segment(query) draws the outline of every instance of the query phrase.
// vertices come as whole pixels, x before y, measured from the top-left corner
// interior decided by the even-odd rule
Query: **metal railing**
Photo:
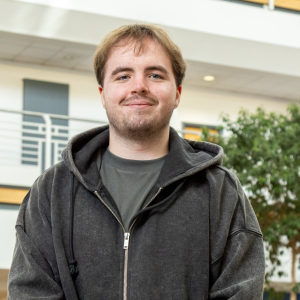
[[[48,168],[61,160],[61,153],[70,138],[78,133],[94,127],[105,125],[107,123],[96,120],[75,118],[66,116],[25,111],[17,111],[4,109],[0,109],[0,165],[25,165],[35,167],[42,171]],[[55,125],[53,120],[66,120],[69,125]],[[33,121],[25,120],[28,116],[37,118]]]

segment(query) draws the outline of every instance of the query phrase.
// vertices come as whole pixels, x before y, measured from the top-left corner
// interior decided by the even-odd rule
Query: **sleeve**
[[[46,193],[36,182],[23,201],[19,213],[16,226],[16,242],[8,282],[8,300],[27,300],[34,299],[61,300],[66,298],[61,287],[52,238],[50,211],[50,207]]]
[[[265,267],[264,247],[263,243],[262,234],[256,217],[252,207],[243,190],[239,181],[234,174],[228,171],[219,176],[219,180],[223,183],[214,192],[215,199],[211,222],[215,224],[211,233],[211,248],[210,287],[209,300],[259,300],[263,299],[263,290]]]
[[[225,252],[221,259],[220,259],[213,264],[211,270],[211,277],[214,283],[210,291],[210,295],[209,299],[214,300],[223,300],[227,299],[236,300],[261,300],[263,297],[264,267],[265,269],[263,245],[262,238],[258,234],[240,230],[242,231],[232,233],[227,242]]]

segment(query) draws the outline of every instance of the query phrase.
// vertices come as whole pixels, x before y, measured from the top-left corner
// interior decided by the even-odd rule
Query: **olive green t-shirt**
[[[126,232],[128,229],[129,223],[131,219],[145,204],[145,200],[158,178],[162,167],[164,163],[166,156],[152,160],[130,160],[119,157],[110,152],[108,148],[106,150],[102,155],[100,170],[100,176],[104,185],[111,195],[119,210]]]

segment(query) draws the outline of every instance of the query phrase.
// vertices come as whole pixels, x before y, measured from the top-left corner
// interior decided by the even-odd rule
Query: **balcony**
[[[50,167],[54,164],[62,160],[61,155],[62,151],[71,137],[81,132],[94,127],[105,125],[106,123],[100,121],[75,118],[71,118],[66,116],[45,114],[41,113],[24,111],[16,111],[0,109],[0,185],[8,188],[13,187],[28,189],[39,175],[46,169]]]

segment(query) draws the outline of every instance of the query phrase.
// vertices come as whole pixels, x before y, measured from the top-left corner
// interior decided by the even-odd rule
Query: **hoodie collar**
[[[93,191],[99,190],[101,184],[100,177],[96,162],[99,151],[101,148],[106,149],[109,143],[109,135],[108,124],[107,126],[97,127],[79,134],[73,137],[70,141],[67,146],[62,153],[62,157],[65,163],[69,169],[74,175],[88,190]]]
[[[158,187],[163,187],[175,181],[191,175],[200,171],[214,164],[222,164],[223,150],[220,146],[213,144],[204,142],[200,142],[182,139],[174,129],[170,126],[169,153],[163,166],[157,183]]]
[[[170,126],[169,152],[167,156],[156,185],[160,187],[163,187],[175,181],[200,171],[212,165],[222,165],[223,150],[220,146],[205,142],[190,141],[182,139],[174,129]],[[101,183],[100,177],[96,162],[100,149],[106,149],[109,143],[109,125],[89,130],[73,137],[64,150],[62,154],[63,159],[68,168],[76,177],[88,190],[93,191],[99,190]]]

